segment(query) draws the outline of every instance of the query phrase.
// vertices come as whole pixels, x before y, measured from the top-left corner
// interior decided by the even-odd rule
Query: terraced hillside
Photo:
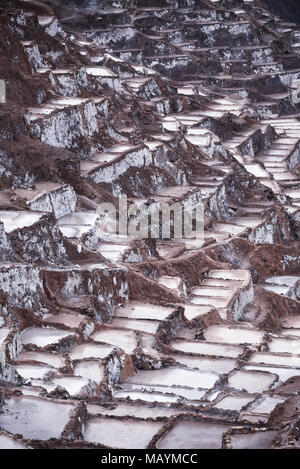
[[[0,448],[234,448],[299,448],[300,332],[300,110],[298,91],[300,84],[300,27],[273,15],[259,0],[112,0],[75,2],[5,0],[0,8],[0,306]],[[203,208],[202,236],[186,237],[176,234],[174,218],[167,234],[162,218],[157,219],[157,237],[114,233],[113,222],[98,211],[106,203],[117,208],[126,195],[129,208],[144,204],[148,220],[152,209],[164,204]],[[124,225],[136,222],[138,213],[128,211]]]

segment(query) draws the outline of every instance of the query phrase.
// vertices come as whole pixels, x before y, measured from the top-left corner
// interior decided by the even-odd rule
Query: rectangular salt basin
[[[254,217],[235,217],[234,219],[234,223],[245,227],[254,228],[258,226],[262,221],[260,218]]]
[[[229,377],[228,382],[228,386],[237,389],[241,390],[245,390],[250,393],[260,393],[270,388],[270,387],[275,381],[276,375],[272,374],[255,372],[249,373],[242,371],[237,371]]]
[[[80,314],[75,314],[59,313],[61,314],[51,315],[46,315],[44,319],[48,322],[54,323],[63,324],[68,327],[73,328],[78,328],[82,321],[86,319],[86,317]]]
[[[204,278],[201,283],[201,285],[205,286],[218,287],[222,288],[223,287],[231,288],[233,287],[237,287],[241,286],[241,280],[222,279],[208,278]]]
[[[231,235],[237,235],[245,231],[246,227],[228,223],[214,223],[214,229],[217,231],[223,232],[227,233]]]
[[[276,396],[265,396],[252,404],[248,409],[251,413],[252,410],[255,414],[257,413],[266,414],[270,414],[274,409],[277,405],[285,401],[287,399]]]
[[[208,147],[211,141],[211,137],[208,133],[208,135],[200,136],[202,135],[189,135],[185,137],[190,143],[194,145]]]
[[[1,344],[5,341],[8,336],[10,332],[10,329],[6,328],[0,328],[0,344]]]
[[[84,440],[95,443],[99,443],[111,447],[123,449],[146,449],[153,438],[160,430],[163,424],[159,422],[152,422],[140,420],[122,420],[115,418],[100,418],[92,418],[87,422],[84,436]]]
[[[129,378],[129,382],[138,384],[155,385],[159,384],[169,386],[187,386],[195,388],[199,388],[208,389],[213,387],[218,378],[217,374],[188,370],[176,367],[173,368],[167,368],[152,370],[139,370],[135,376]]]
[[[166,276],[162,276],[158,278],[158,282],[167,288],[177,290],[179,289],[181,282],[181,278],[177,277]]]
[[[288,294],[290,287],[282,285],[274,285],[268,284],[270,285],[262,285],[262,289],[263,288],[268,291],[281,295],[285,295],[286,296]]]
[[[258,344],[262,341],[264,333],[260,331],[256,330],[240,328],[236,328],[224,326],[219,326],[211,326],[206,329],[204,333],[206,340],[210,342],[216,342],[234,344],[241,344],[245,343]]]
[[[87,358],[93,358],[104,359],[113,351],[114,347],[110,345],[106,345],[90,343],[86,343],[88,344],[83,344],[75,346],[68,354],[71,360],[79,360]]]
[[[178,121],[174,120],[175,121],[166,121],[162,123],[163,128],[166,130],[176,132],[179,130],[180,124]]]
[[[138,416],[140,419],[144,419],[169,418],[176,415],[184,413],[188,413],[190,411],[184,411],[180,409],[174,409],[163,407],[148,407],[145,405],[133,405],[122,403],[114,404],[110,408],[92,404],[87,404],[87,410],[89,414],[94,416],[98,415],[101,416],[105,415],[108,416],[123,417],[127,416],[134,417]]]
[[[184,308],[185,310],[184,314],[186,318],[190,321],[191,321],[197,317],[207,314],[211,309],[211,307],[206,305],[200,305],[184,304]]]
[[[146,386],[148,385],[132,384],[126,384],[128,387],[128,389],[143,391],[152,392],[157,392],[171,394],[189,401],[197,401],[201,400],[207,391],[194,388],[186,388],[178,386],[170,386],[152,385]]]
[[[38,347],[46,347],[47,345],[59,343],[62,339],[68,336],[74,336],[74,332],[68,331],[60,330],[52,328],[36,328],[32,327],[34,328],[29,328],[24,330],[21,335],[21,341],[23,345],[30,344],[36,345]]]
[[[271,342],[268,343],[269,349],[270,352],[277,353],[284,353],[295,354],[300,355],[300,339],[297,339],[273,338]]]
[[[111,329],[107,328],[96,332],[90,337],[95,341],[108,343],[118,347],[124,350],[127,354],[132,354],[137,345],[136,335],[134,331],[118,329]]]
[[[290,196],[293,199],[300,199],[300,189],[290,189],[285,191],[286,195]]]
[[[115,317],[127,317],[133,319],[146,319],[163,320],[171,314],[174,310],[174,308],[161,306],[149,303],[130,302],[125,305],[117,309],[115,313]]]
[[[235,434],[231,436],[231,445],[233,449],[269,449],[278,432],[276,431],[268,431],[264,432],[258,432],[246,434]]]
[[[229,302],[230,299],[218,298],[214,298],[206,296],[192,296],[191,301],[191,303],[198,305],[209,305],[213,306],[217,308],[223,308],[227,306]]]
[[[60,99],[51,101],[51,104],[61,106],[75,106],[80,105],[83,103],[87,102],[88,100],[87,98],[71,97],[67,97]]]
[[[87,67],[86,70],[87,74],[94,76],[107,77],[115,77],[118,75],[115,75],[112,71],[105,67]]]
[[[106,246],[103,250],[103,245],[99,250],[99,251],[105,259],[110,260],[108,261],[114,262],[121,261],[122,257],[122,255],[128,247],[129,246],[126,246],[122,245],[121,249],[116,245],[111,245],[109,250]]]
[[[15,368],[17,372],[22,378],[26,380],[37,379],[44,379],[44,378],[48,373],[52,372],[52,373],[57,371],[53,368],[49,367],[45,365],[37,364],[20,364],[15,367]]]
[[[65,364],[65,360],[62,355],[56,354],[58,353],[52,353],[34,352],[28,351],[30,352],[24,352],[19,355],[18,360],[20,362],[27,361],[31,361],[43,363],[55,368],[61,368],[66,365]]]
[[[191,368],[195,368],[201,371],[213,372],[220,374],[226,374],[233,370],[236,364],[235,360],[227,359],[214,359],[204,358],[182,355],[172,355],[172,358],[178,362],[187,366]]]
[[[204,423],[189,421],[183,421],[176,424],[157,444],[157,449],[221,449],[222,441],[222,433],[228,429],[228,426],[209,423]]]
[[[82,377],[74,376],[67,376],[65,377],[57,378],[53,380],[53,384],[56,388],[58,386],[63,388],[68,392],[70,396],[78,396],[82,392],[84,387],[85,387],[89,384],[89,380]]]
[[[212,407],[225,410],[240,411],[242,407],[246,406],[253,398],[249,397],[235,396],[226,396],[223,398]]]
[[[112,161],[118,157],[115,153],[97,153],[93,155],[92,160],[98,163],[107,163]]]
[[[64,237],[67,238],[80,238],[81,236],[89,231],[91,227],[87,225],[82,226],[78,225],[79,226],[63,225],[59,225],[59,229]]]
[[[9,435],[0,434],[0,450],[11,450],[28,449],[24,444],[15,440],[11,437],[7,436]]]
[[[231,345],[212,343],[208,343],[204,341],[196,341],[194,342],[177,340],[171,343],[172,347],[176,350],[182,351],[182,352],[198,354],[204,355],[221,356],[233,358],[237,358],[241,352],[243,348],[237,346]]]
[[[300,328],[300,315],[296,315],[298,316],[291,316],[282,320],[282,323],[283,327],[288,328]]]
[[[58,225],[86,225],[93,226],[98,218],[97,214],[93,212],[75,212],[66,215],[62,217],[58,220]]]
[[[140,320],[121,318],[114,318],[111,323],[111,325],[120,328],[130,329],[133,330],[145,332],[151,334],[155,334],[159,325],[159,321],[144,320]]]
[[[199,296],[211,296],[218,297],[231,298],[231,297],[235,290],[233,289],[228,288],[224,287],[215,287],[217,288],[211,287],[200,286],[198,287],[194,287],[191,291],[194,295]]]
[[[237,270],[216,270],[210,271],[208,277],[212,279],[237,280],[242,282],[247,279],[247,273],[243,270],[235,269]]]
[[[70,413],[74,406],[73,404],[56,402],[27,396],[23,397],[19,397],[8,399],[3,407],[3,412],[0,416],[0,427],[9,432],[22,434],[24,438],[43,440],[48,440],[51,438],[59,438],[62,432],[69,421],[70,417]]]
[[[285,355],[273,354],[269,353],[265,353],[255,352],[249,360],[249,363],[259,363],[263,364],[274,365],[294,367],[299,367],[300,369],[300,357],[296,355],[288,355],[290,356]]]
[[[4,223],[4,228],[7,233],[9,233],[16,229],[18,229],[30,226],[40,220],[44,213],[39,213],[16,211],[0,211],[0,222]]]
[[[272,277],[265,279],[266,284],[267,283],[281,285],[293,287],[297,281],[300,280],[300,277],[296,276],[275,276],[277,277]]]
[[[74,375],[82,377],[88,380],[95,381],[98,385],[103,380],[104,376],[104,369],[99,364],[96,360],[84,360],[80,362],[74,367]]]
[[[118,391],[114,394],[114,398],[121,399],[130,399],[131,401],[135,401],[139,399],[147,402],[176,403],[178,399],[176,396],[170,396],[158,393],[153,392],[149,392],[129,390],[120,390],[122,391]]]
[[[245,169],[250,173],[256,177],[261,178],[267,178],[269,177],[269,173],[263,169],[260,165],[256,164],[258,165],[244,165]]]
[[[294,376],[300,376],[300,369],[296,368],[281,367],[256,365],[252,364],[254,365],[248,365],[243,368],[246,370],[254,370],[254,371],[258,370],[275,374],[279,375],[278,376],[280,381],[283,382]]]
[[[293,329],[288,329],[281,332],[281,335],[284,336],[295,336],[292,338],[299,337],[300,337],[300,329],[291,328]]]

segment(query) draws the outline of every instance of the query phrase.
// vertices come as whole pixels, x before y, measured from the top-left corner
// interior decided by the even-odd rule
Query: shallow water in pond
[[[44,363],[52,367],[56,368],[60,368],[64,366],[65,364],[65,359],[61,355],[54,353],[33,352],[29,351],[29,352],[22,352],[18,358],[18,361],[28,361],[30,360],[39,362]]]
[[[184,304],[184,308],[185,310],[184,314],[186,318],[190,321],[199,316],[201,316],[207,314],[211,309],[211,307],[206,305],[202,305]]]
[[[37,222],[41,218],[43,214],[41,213],[26,212],[8,211],[0,211],[0,221],[3,222],[5,230],[8,233],[16,229],[30,226]]]
[[[218,223],[214,223],[214,227],[216,231],[218,231],[230,234],[231,235],[237,235],[241,233],[246,230],[246,227],[232,224]]]
[[[80,376],[89,380],[94,381],[98,384],[101,382],[104,377],[104,372],[103,368],[99,365],[97,361],[89,360],[85,360],[83,361],[78,363],[74,368],[74,375],[79,376]]]
[[[262,341],[263,337],[263,332],[256,330],[247,329],[239,328],[232,328],[224,326],[211,326],[205,330],[204,334],[206,339],[211,342],[217,342],[233,344],[241,344],[245,343],[258,344]]]
[[[60,403],[29,397],[18,397],[7,400],[3,408],[4,413],[0,415],[0,426],[7,431],[14,434],[18,433],[23,435],[26,438],[32,439],[47,440],[51,438],[59,438],[70,417],[70,411],[75,407],[67,403]]]
[[[267,414],[271,413],[276,406],[277,405],[285,401],[285,397],[281,398],[278,396],[274,397],[270,396],[265,396],[262,400],[260,399],[258,404],[256,403],[252,404],[249,409],[255,413]]]
[[[269,349],[270,352],[277,353],[285,353],[296,354],[300,355],[300,339],[287,339],[275,338],[270,342],[268,343]]]
[[[193,304],[200,305],[208,305],[213,306],[216,308],[222,308],[227,306],[229,301],[229,298],[213,298],[206,296],[192,296],[191,301]]]
[[[68,392],[70,396],[75,396],[79,394],[83,387],[87,385],[88,384],[88,380],[84,378],[75,376],[70,376],[59,378],[58,378],[52,381],[55,387],[59,386],[63,388]]]
[[[45,318],[48,322],[55,323],[63,324],[69,327],[73,328],[77,328],[80,324],[85,318],[85,316],[78,314],[72,314],[60,313],[62,314],[54,315],[47,315]]]
[[[241,390],[245,390],[250,393],[260,393],[268,389],[274,383],[276,376],[271,374],[263,373],[246,373],[242,371],[236,371],[233,375],[228,378],[228,386],[237,389]]]
[[[274,439],[276,437],[277,431],[268,431],[266,432],[260,432],[245,434],[238,434],[232,435],[231,440],[231,444],[234,449],[267,449],[271,446]]]
[[[33,344],[39,347],[44,347],[51,344],[56,344],[65,337],[72,335],[74,336],[73,332],[55,329],[49,328],[30,328],[23,331],[21,335],[21,340],[24,345],[29,344]]]
[[[3,343],[9,334],[10,333],[10,329],[6,328],[0,328],[0,344]]]
[[[201,371],[205,371],[218,373],[223,374],[227,373],[232,370],[235,366],[235,360],[221,359],[222,358],[216,359],[209,359],[197,357],[192,357],[181,355],[173,355],[172,358],[178,362],[192,368],[196,368]]]
[[[109,345],[88,343],[89,344],[82,344],[74,347],[68,354],[71,360],[78,360],[88,358],[97,358],[102,359],[106,357],[110,354],[114,347]]]
[[[26,380],[33,378],[34,379],[43,379],[47,373],[51,372],[58,372],[54,369],[46,366],[40,365],[33,365],[21,364],[23,365],[18,365],[16,366],[16,370],[19,375]]]
[[[236,280],[241,281],[245,280],[246,275],[244,271],[238,270],[215,270],[209,272],[209,278],[219,279],[232,280]]]
[[[298,316],[291,316],[287,318],[282,319],[282,323],[283,327],[288,328],[300,328],[300,315],[296,315]]]
[[[96,220],[97,220],[98,216],[96,213],[92,212],[73,212],[75,213],[70,213],[62,217],[58,220],[58,225],[94,225]]]
[[[265,279],[265,282],[268,283],[282,285],[286,285],[292,287],[300,278],[300,277],[294,276],[279,276],[275,277],[271,277],[267,279]]]
[[[201,296],[210,296],[221,297],[230,298],[232,295],[234,290],[232,289],[219,287],[213,288],[215,287],[209,287],[199,286],[201,287],[196,287],[191,290],[194,295]]]
[[[148,407],[145,405],[133,405],[122,403],[115,404],[114,402],[111,408],[90,404],[87,405],[88,412],[92,415],[100,415],[115,416],[119,417],[126,416],[136,417],[137,416],[141,419],[146,419],[150,418],[152,419],[164,417],[169,417],[184,413],[187,413],[180,409],[174,409],[163,407]],[[113,408],[116,404],[117,408]]]
[[[208,389],[212,387],[218,379],[218,376],[211,373],[200,372],[173,367],[175,368],[167,368],[156,370],[139,370],[136,375],[130,378],[129,382],[141,384],[151,384],[187,386],[198,388],[204,388]]]
[[[267,171],[264,170],[261,166],[257,164],[258,165],[245,165],[246,170],[255,176],[259,178],[263,177],[268,178],[269,175]]]
[[[148,303],[143,304],[141,303],[129,302],[124,306],[117,309],[114,316],[121,317],[125,317],[137,319],[146,319],[163,320],[173,312],[175,308],[169,307],[165,307]]]
[[[288,294],[290,287],[282,285],[276,285],[268,284],[270,285],[263,284],[265,285],[261,285],[264,289],[281,295],[281,294],[286,296]]]
[[[114,395],[115,398],[121,398],[125,399],[128,398],[133,401],[140,399],[144,401],[153,402],[163,402],[161,403],[170,402],[177,402],[177,397],[173,396],[166,396],[162,394],[151,392],[152,393],[145,392],[141,392],[128,390],[128,391],[123,390],[121,391],[117,391]]]
[[[159,321],[141,320],[130,319],[122,318],[114,318],[111,322],[112,327],[113,326],[118,327],[140,331],[146,332],[151,334],[155,334],[159,325]]]
[[[298,356],[289,356],[276,354],[264,353],[260,353],[258,352],[253,354],[251,358],[249,359],[249,363],[258,363],[274,365],[291,366],[291,367],[296,366],[300,367],[300,357]]]
[[[208,355],[221,356],[235,358],[239,355],[243,348],[237,346],[231,345],[212,343],[208,343],[204,341],[193,341],[195,342],[187,341],[182,341],[178,340],[171,343],[171,345],[174,349],[188,353],[194,353],[204,355]]]
[[[288,368],[282,368],[274,366],[268,366],[252,365],[248,365],[243,368],[246,370],[255,370],[266,371],[270,373],[273,373],[278,375],[280,381],[283,382],[294,376],[300,376],[300,369]],[[279,384],[281,383],[276,383]]]
[[[27,449],[25,445],[24,445],[20,442],[17,441],[12,438],[5,435],[0,435],[0,449],[10,450],[21,449]]]
[[[154,422],[134,420],[120,420],[116,418],[112,419],[108,418],[93,418],[87,422],[84,438],[87,441],[96,443],[100,443],[107,446],[120,448],[121,449],[145,449],[157,432],[158,433],[163,424],[158,422]]]
[[[214,404],[214,408],[236,411],[240,411],[242,407],[246,405],[254,399],[250,397],[232,396],[227,396],[223,398],[218,402],[219,403]]]
[[[166,287],[170,289],[178,290],[180,286],[181,281],[182,280],[178,277],[163,276],[158,278],[158,282]]]
[[[134,331],[117,329],[111,329],[107,328],[96,332],[90,337],[95,341],[108,343],[118,347],[124,350],[127,354],[132,354],[137,345],[136,335]]]
[[[162,449],[221,449],[222,437],[222,433],[226,431],[228,427],[224,425],[221,425],[188,421],[184,421],[176,424],[157,444],[157,448]]]
[[[107,77],[113,77],[115,76],[113,72],[105,67],[87,67],[86,70],[87,74],[94,76]]]

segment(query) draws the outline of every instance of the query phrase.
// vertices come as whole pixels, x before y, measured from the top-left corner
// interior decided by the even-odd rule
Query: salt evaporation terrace
[[[114,0],[78,2],[2,0],[0,8],[1,79],[5,81],[7,102],[0,105],[0,448],[77,448],[238,449],[299,448],[300,434],[300,108],[293,97],[300,77],[300,27],[268,11],[263,0]],[[128,197],[128,203],[204,203],[204,239],[188,239],[171,236],[154,239],[117,236],[108,227],[101,240],[97,235],[99,203],[116,203],[120,195]]]

